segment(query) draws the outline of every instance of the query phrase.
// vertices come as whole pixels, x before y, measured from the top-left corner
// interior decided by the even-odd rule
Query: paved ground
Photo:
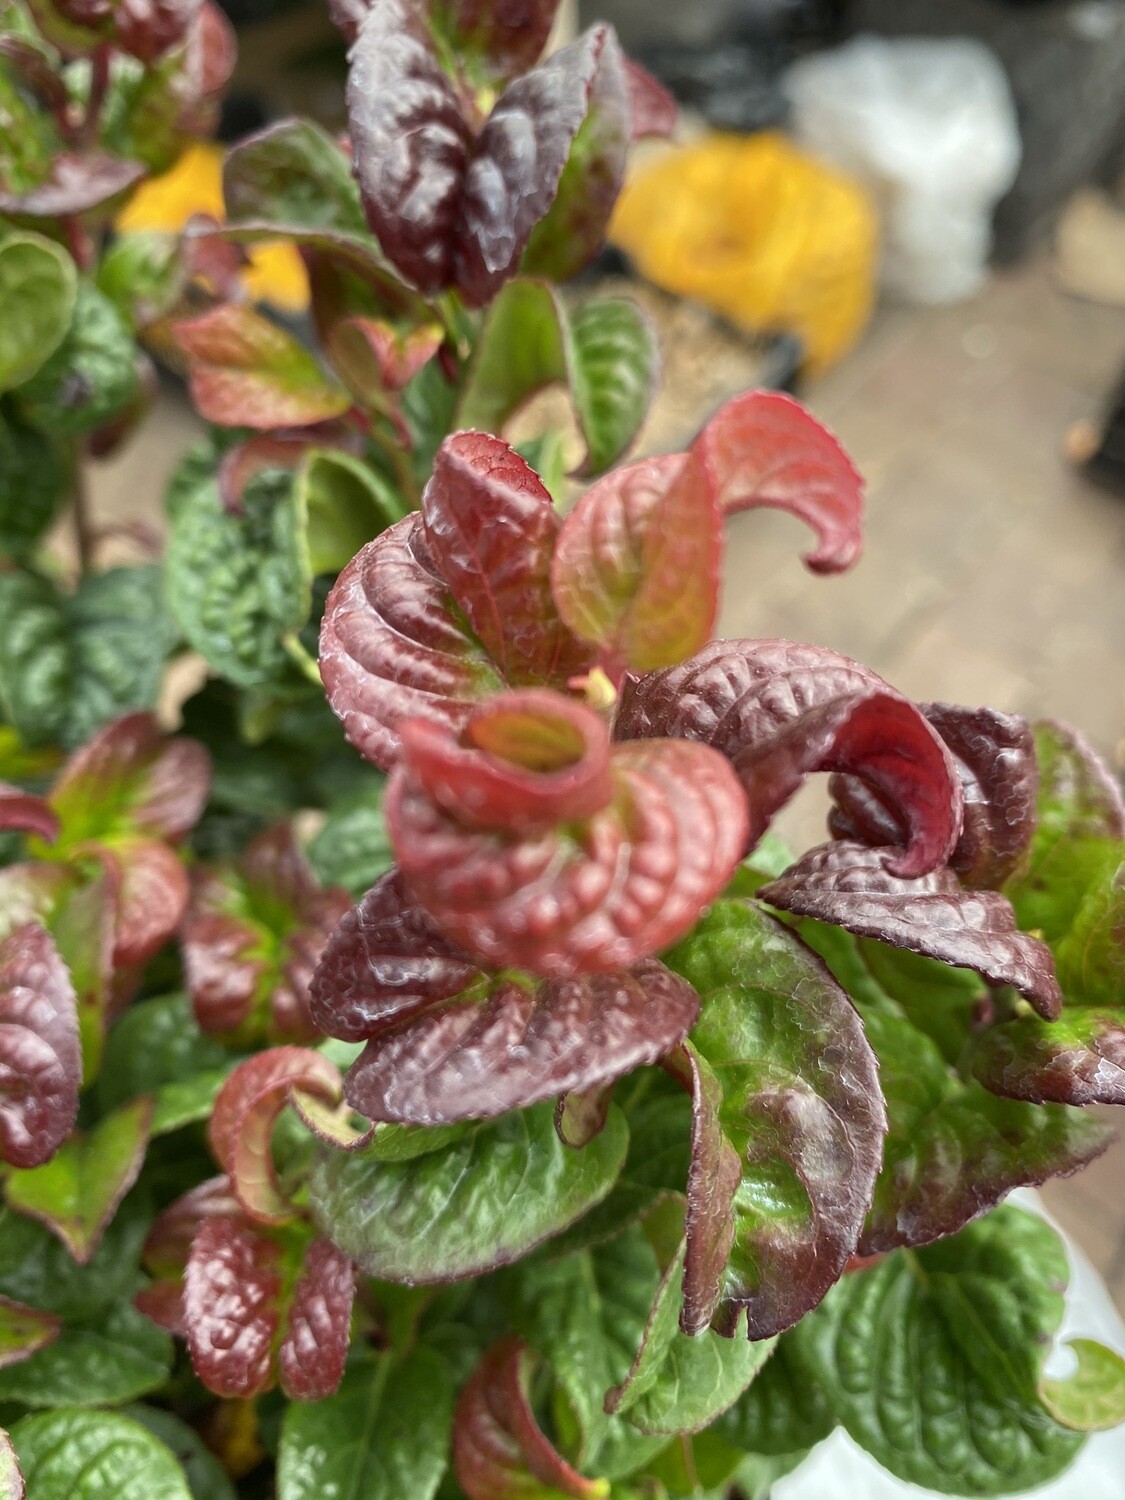
[[[1125,768],[1125,502],[1107,497],[1071,474],[1059,454],[1069,423],[1098,410],[1125,357],[1125,315],[1056,294],[1042,265],[999,277],[971,304],[947,310],[884,310],[860,350],[808,394],[811,406],[842,438],[869,481],[867,556],[854,572],[837,580],[814,579],[797,562],[807,537],[789,518],[758,513],[737,517],[732,526],[722,626],[724,635],[780,635],[824,643],[860,658],[915,698],[944,699],[1071,719]],[[648,436],[654,446],[676,447],[720,398],[752,381],[753,361],[730,339],[692,353],[690,312],[672,319],[669,358],[675,386],[663,397]],[[1048,1189],[1048,1202],[1084,1245],[1125,1308],[1125,1144],[1079,1178]],[[194,430],[186,408],[170,399],[143,440],[98,475],[94,502],[102,517],[150,515],[167,474]],[[795,843],[819,841],[822,812],[811,789],[792,811],[786,826]]]

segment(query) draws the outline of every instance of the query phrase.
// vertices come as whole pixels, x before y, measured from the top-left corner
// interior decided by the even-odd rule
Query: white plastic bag
[[[989,48],[971,39],[886,39],[864,34],[840,49],[807,57],[792,66],[785,81],[798,137],[810,150],[866,181],[880,206],[885,236],[882,282],[886,290],[906,300],[928,303],[954,302],[972,295],[983,281],[990,246],[992,209],[1015,179],[1021,152],[1017,120],[1006,75]]]

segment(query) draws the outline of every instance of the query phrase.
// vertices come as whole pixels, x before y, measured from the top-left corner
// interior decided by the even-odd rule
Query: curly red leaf
[[[25,218],[50,219],[82,214],[103,206],[135,186],[146,174],[146,169],[139,161],[127,160],[101,153],[82,154],[62,153],[52,159],[49,176],[42,182],[22,192],[0,187],[0,213]]]
[[[278,1244],[247,1221],[221,1216],[204,1218],[193,1238],[184,1278],[183,1313],[188,1344],[195,1372],[210,1390],[226,1399],[250,1399],[267,1391],[273,1385],[273,1351],[280,1327],[283,1278],[281,1249]]]
[[[14,831],[34,834],[48,842],[53,842],[58,836],[59,824],[57,815],[44,799],[0,781],[0,831]]]
[[[209,1127],[209,1141],[217,1162],[229,1176],[233,1192],[247,1215],[260,1223],[280,1223],[293,1216],[293,1206],[280,1189],[271,1149],[272,1130],[295,1087],[336,1104],[341,1098],[341,1078],[336,1066],[312,1049],[284,1046],[258,1053],[236,1067],[226,1080],[217,1096]]]
[[[678,121],[678,106],[673,96],[651,73],[631,58],[625,58],[624,64],[631,114],[631,134],[634,141],[650,137],[667,138],[674,134]]]
[[[408,761],[392,776],[384,806],[388,825],[406,882],[445,934],[490,965],[518,967],[549,978],[625,968],[680,937],[726,884],[745,846],[747,815],[743,796],[728,762],[707,747],[674,740],[616,745],[611,758],[614,802],[586,819],[527,834],[467,824],[437,803]],[[521,694],[500,701],[517,705]]]
[[[965,891],[953,872],[944,868],[917,879],[903,879],[890,873],[880,853],[858,844],[843,842],[816,848],[758,893],[761,899],[778,908],[845,928],[851,932],[978,973],[991,984],[1014,986],[1046,1020],[1059,1016],[1062,1000],[1050,951],[1041,941],[1019,931],[1009,902],[995,891]]]
[[[349,1348],[351,1311],[355,1290],[355,1272],[352,1262],[325,1238],[317,1237],[308,1248],[287,1308],[285,1331],[278,1349],[277,1360],[281,1388],[291,1400],[318,1401],[333,1394],[340,1384]]]
[[[749,798],[751,843],[758,841],[773,817],[811,772],[848,772],[861,779],[882,804],[895,808],[896,825],[907,827],[906,847],[885,852],[888,868],[903,876],[919,875],[944,863],[956,845],[962,822],[961,792],[953,761],[941,739],[918,710],[865,667],[826,648],[776,640],[716,640],[682,665],[626,682],[615,732],[619,738],[670,736],[702,742],[723,751],[733,765]]]

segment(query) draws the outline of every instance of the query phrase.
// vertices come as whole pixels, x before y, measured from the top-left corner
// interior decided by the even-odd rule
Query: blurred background
[[[619,207],[611,247],[588,276],[628,281],[661,330],[666,382],[640,442],[647,452],[680,448],[721,399],[754,383],[793,389],[835,430],[868,480],[866,557],[843,578],[815,578],[799,566],[805,539],[795,522],[763,511],[735,519],[728,549],[722,633],[815,640],[862,659],[908,694],[1072,720],[1121,773],[1125,768],[1125,0],[568,0],[561,34],[603,17],[616,24],[625,47],[675,94],[684,112],[676,140],[642,149]],[[225,0],[240,33],[240,68],[222,126],[228,139],[291,112],[342,126],[345,55],[322,0]],[[108,520],[151,522],[154,494],[196,430],[186,399],[171,385],[144,437],[98,471],[95,507]],[[1053,1185],[1047,1201],[1084,1247],[1125,1310],[1125,1147],[1117,1147],[1074,1182]],[[139,210],[162,228],[218,192],[218,159],[197,159]],[[301,316],[300,274],[282,261],[264,269],[262,295],[289,316]],[[813,790],[792,807],[785,832],[800,847],[820,840],[823,814]]]

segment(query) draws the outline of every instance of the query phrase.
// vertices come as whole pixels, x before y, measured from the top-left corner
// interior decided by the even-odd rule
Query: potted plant
[[[352,42],[347,145],[308,122],[282,121],[228,151],[224,216],[171,235],[110,232],[127,196],[204,128],[232,60],[230,34],[208,1],[31,0],[5,5],[0,91],[7,117],[0,237],[0,703],[0,1147],[5,1163],[0,1248],[0,1494],[29,1500],[360,1495],[366,1500],[660,1499],[759,1495],[839,1425],[898,1477],[957,1494],[1011,1494],[1063,1472],[1090,1432],[1125,1418],[1123,1362],[1087,1340],[1068,1380],[1043,1374],[1061,1314],[1065,1263],[1056,1234],[1003,1198],[1096,1158],[1110,1134],[1085,1106],[1125,1099],[1123,808],[1114,780],[1074,730],[982,709],[910,702],[865,667],[811,644],[712,640],[726,514],[763,504],[791,510],[815,532],[814,571],[848,568],[861,550],[862,482],[835,439],[788,396],[753,391],[721,407],[684,452],[624,464],[656,378],[653,333],[628,301],[558,291],[598,250],[635,134],[669,128],[671,104],[600,26],[541,62],[555,5],[336,0],[332,12]],[[82,476],[143,414],[148,353],[176,346],[209,433],[171,483],[162,556],[108,569]],[[298,247],[309,280],[310,334],[303,340],[248,302],[245,257],[265,241]],[[770,834],[771,819],[811,773],[831,773],[830,838],[795,861]],[[502,435],[514,412],[549,384],[570,393],[577,452],[548,425],[515,450]],[[169,737],[155,717],[166,665],[190,647],[209,672]],[[76,538],[73,578],[42,544],[60,513]],[[563,517],[568,463],[583,493]]]

